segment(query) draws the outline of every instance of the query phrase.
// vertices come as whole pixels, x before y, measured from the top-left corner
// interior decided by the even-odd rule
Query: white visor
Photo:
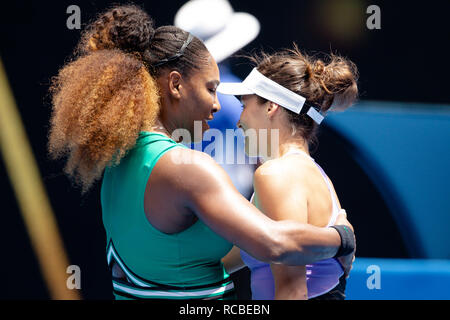
[[[250,74],[246,77],[242,83],[220,83],[216,90],[223,94],[239,96],[254,94],[273,102],[289,110],[299,114],[305,104],[306,99],[303,97],[293,92],[261,74],[255,67]],[[313,107],[307,106],[310,109],[305,113],[317,123],[320,124],[325,117],[315,109]]]

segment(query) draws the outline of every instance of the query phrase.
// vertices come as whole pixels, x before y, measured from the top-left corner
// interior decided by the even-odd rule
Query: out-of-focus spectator
[[[204,41],[206,46],[219,65],[221,81],[226,82],[241,82],[239,78],[232,74],[226,59],[256,38],[260,29],[260,25],[257,19],[249,13],[235,12],[227,0],[190,0],[181,7],[176,14],[174,24],[183,29],[190,32]],[[239,152],[243,152],[243,139],[238,138],[237,143],[229,144],[228,149],[224,140],[223,147],[223,163],[219,164],[225,169],[239,192],[249,199],[252,191],[252,180],[254,168],[246,158],[246,164],[227,164],[225,155],[233,152],[235,156]],[[240,116],[241,109],[238,101],[232,97],[218,94],[219,101],[221,105],[221,111],[215,114],[214,120],[209,123],[210,127],[220,130],[225,138],[227,129],[235,129]]]

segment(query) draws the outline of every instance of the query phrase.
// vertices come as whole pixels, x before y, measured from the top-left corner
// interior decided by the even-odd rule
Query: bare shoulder
[[[173,148],[161,157],[160,161],[157,162],[158,169],[163,177],[169,181],[179,190],[192,190],[192,188],[201,188],[215,182],[224,182],[229,180],[229,178],[225,171],[216,163],[212,157],[205,153],[187,148]]]
[[[274,186],[288,185],[290,182],[301,183],[312,173],[315,168],[314,167],[310,160],[302,156],[291,156],[270,160],[264,163],[255,171],[254,180],[255,185],[267,184]]]
[[[287,171],[282,162],[281,159],[270,160],[265,162],[259,166],[256,170],[254,174],[254,182],[255,188],[271,185],[274,188],[284,183],[285,181],[285,176],[287,176]]]
[[[308,190],[306,182],[307,170],[303,170],[303,165],[292,159],[286,159],[289,157],[285,157],[268,161],[259,167],[255,175],[254,181],[255,197],[257,204],[266,215],[274,220],[293,220],[305,223],[307,220],[307,198]]]

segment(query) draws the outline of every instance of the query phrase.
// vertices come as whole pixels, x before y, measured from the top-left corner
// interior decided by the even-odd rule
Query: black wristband
[[[348,227],[344,225],[332,225],[334,226],[329,226],[337,230],[341,238],[341,245],[338,250],[338,251],[335,256],[335,258],[343,256],[350,254],[354,251],[356,246],[354,234],[352,230]]]

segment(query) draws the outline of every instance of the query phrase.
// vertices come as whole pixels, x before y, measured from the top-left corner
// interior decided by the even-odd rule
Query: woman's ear
[[[176,99],[180,99],[181,97],[180,91],[181,81],[182,76],[181,75],[178,71],[171,71],[168,75],[168,89],[170,96]]]
[[[269,101],[268,100],[267,113],[268,117],[270,118],[274,116],[277,112],[277,111],[280,107],[279,105],[273,102]]]

